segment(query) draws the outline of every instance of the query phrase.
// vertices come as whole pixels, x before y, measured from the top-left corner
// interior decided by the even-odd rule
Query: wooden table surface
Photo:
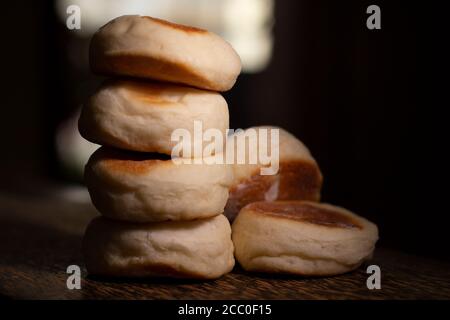
[[[382,273],[381,290],[368,290],[366,286],[367,275],[364,267],[354,272],[340,276],[325,278],[307,278],[254,274],[249,274],[236,267],[233,272],[217,280],[204,282],[183,280],[157,279],[104,279],[87,276],[80,251],[81,241],[85,226],[96,213],[88,201],[84,190],[61,190],[56,195],[34,196],[22,196],[0,193],[0,297],[19,299],[387,299],[450,299],[450,264],[417,257],[394,251],[378,248],[371,264],[379,265]],[[81,290],[68,290],[66,284],[66,267],[73,264],[80,265],[82,272]]]

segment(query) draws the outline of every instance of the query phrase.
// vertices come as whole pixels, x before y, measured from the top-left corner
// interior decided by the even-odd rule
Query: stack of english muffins
[[[209,129],[217,129],[229,141],[239,134],[226,135],[229,124],[228,105],[219,92],[231,90],[241,69],[240,59],[232,47],[218,36],[204,30],[175,24],[150,17],[123,16],[109,22],[93,36],[90,51],[91,68],[95,73],[110,76],[85,104],[79,122],[80,133],[88,140],[103,145],[92,155],[85,168],[85,180],[93,203],[101,214],[87,228],[83,244],[86,265],[89,272],[97,275],[134,277],[157,276],[214,279],[232,270],[235,258],[246,271],[282,273],[301,275],[335,275],[353,270],[372,257],[379,232],[375,224],[343,208],[328,204],[319,203],[323,177],[318,165],[306,146],[289,132],[277,127],[255,127],[239,133],[257,140],[258,155],[267,154],[263,141],[270,131],[270,145],[280,152],[276,160],[276,174],[262,176],[261,169],[268,165],[260,162],[252,163],[214,164],[213,156],[197,161],[195,149],[183,149],[179,156],[193,161],[173,162],[173,152],[180,144],[172,138],[175,131],[182,129],[194,138],[199,133],[194,123],[202,123],[200,134]],[[236,149],[224,149],[222,144],[220,150],[213,150],[212,154]],[[249,144],[246,156],[254,151]]]
[[[110,76],[85,104],[79,122],[79,130],[83,137],[102,146],[90,158],[85,169],[85,179],[92,201],[102,216],[94,219],[87,228],[83,244],[86,265],[89,273],[110,276],[152,276],[202,278],[207,279],[216,278],[230,271],[234,267],[233,247],[230,224],[223,213],[233,181],[233,175],[231,166],[200,164],[195,162],[175,163],[171,160],[171,153],[177,143],[172,140],[172,133],[178,129],[184,129],[194,137],[194,121],[201,121],[204,130],[211,128],[218,129],[225,135],[229,125],[228,105],[219,92],[230,90],[241,70],[240,58],[230,45],[215,34],[199,29],[175,24],[150,17],[134,16],[123,16],[113,20],[101,28],[92,38],[90,52],[91,69],[98,74]]]

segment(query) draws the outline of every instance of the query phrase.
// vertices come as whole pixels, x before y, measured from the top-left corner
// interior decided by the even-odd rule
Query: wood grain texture
[[[366,286],[367,275],[364,267],[354,272],[340,276],[324,278],[307,278],[246,273],[238,267],[231,273],[217,280],[203,282],[199,281],[160,279],[108,279],[88,276],[84,267],[80,251],[82,237],[86,224],[97,213],[87,201],[74,200],[68,196],[22,197],[2,194],[0,198],[0,297],[23,299],[270,299],[450,299],[450,264],[417,257],[394,251],[377,248],[374,260],[369,263],[379,265],[382,272],[382,290],[368,290]],[[68,290],[66,286],[66,267],[74,263],[82,267],[83,277],[81,290]]]

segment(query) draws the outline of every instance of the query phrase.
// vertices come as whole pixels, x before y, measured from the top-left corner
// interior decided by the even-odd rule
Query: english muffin
[[[224,98],[218,93],[181,86],[142,81],[120,80],[108,80],[92,95],[84,106],[79,121],[79,131],[84,138],[95,143],[134,151],[163,153],[170,155],[174,147],[180,142],[171,138],[176,129],[184,129],[191,135],[191,145],[194,137],[194,121],[200,122],[203,132],[211,128],[220,130],[224,141],[229,123],[228,107]]]
[[[263,153],[270,154],[271,150],[270,146],[273,142],[273,146],[278,148],[279,152],[278,165],[278,172],[273,175],[262,175],[261,168],[268,167],[259,161],[255,164],[249,164],[248,154],[245,164],[239,164],[236,160],[232,166],[234,178],[230,191],[230,195],[225,210],[225,214],[232,222],[240,210],[247,204],[258,201],[293,200],[300,200],[319,201],[323,178],[319,167],[317,163],[306,146],[294,136],[281,128],[268,126],[248,128],[240,135],[246,138],[248,143],[245,150],[247,154],[251,152],[249,142],[252,138],[258,146],[258,154],[263,147]],[[267,142],[267,146],[260,145],[261,132],[260,129],[268,130]],[[278,141],[271,141],[271,130],[279,130]],[[234,139],[235,155],[237,152],[237,134],[229,136],[228,140]],[[253,136],[249,134],[250,130],[257,133]]]
[[[190,221],[164,222],[145,224],[139,224],[119,222],[102,217],[95,218],[87,228],[83,242],[83,252],[87,269],[90,274],[106,276],[137,277],[162,277],[212,279],[217,278],[231,271],[234,265],[233,246],[231,239],[231,231],[229,223],[223,214],[215,217]]]
[[[177,164],[168,157],[163,159],[161,155],[130,152],[101,146],[90,158],[85,168],[85,180],[92,202],[102,215],[113,219],[136,222],[151,222],[173,220],[188,220],[211,217],[222,213],[228,197],[228,190],[232,180],[231,169],[225,165],[205,164]]]
[[[283,273],[310,276],[320,276],[341,274],[356,269],[366,260],[371,259],[378,236],[378,230],[375,224],[345,209],[333,205],[304,201],[276,201],[274,202],[257,202],[250,204],[243,208],[232,225],[232,237],[235,248],[235,256],[240,265],[246,270],[251,271],[274,273]]]
[[[232,88],[241,70],[241,60],[231,45],[215,34],[201,29],[177,24],[147,16],[127,15],[116,18],[99,29],[93,36],[90,47],[90,63],[92,71],[99,74],[121,76],[139,77],[189,85],[204,89],[216,91],[226,91]]]

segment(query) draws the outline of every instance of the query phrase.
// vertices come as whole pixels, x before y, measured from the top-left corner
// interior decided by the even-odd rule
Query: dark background
[[[446,113],[449,85],[447,72],[448,60],[445,8],[437,1],[415,3],[400,1],[299,1],[277,0],[275,11],[275,46],[271,63],[265,71],[252,75],[242,74],[233,90],[225,94],[229,102],[232,129],[264,124],[279,125],[298,136],[311,150],[321,167],[325,178],[322,200],[346,207],[376,222],[380,226],[381,245],[419,254],[449,260],[449,212],[447,204],[448,128]],[[98,80],[86,70],[75,72],[68,67],[66,40],[68,30],[57,20],[52,1],[2,2],[1,32],[2,90],[0,134],[2,150],[0,161],[0,192],[5,193],[40,193],[42,185],[50,181],[57,183],[73,183],[62,173],[55,154],[54,137],[57,126],[73,112],[91,92]],[[382,30],[366,29],[366,7],[371,4],[380,5],[382,13]],[[72,49],[81,61],[87,57],[87,47],[82,43]]]

